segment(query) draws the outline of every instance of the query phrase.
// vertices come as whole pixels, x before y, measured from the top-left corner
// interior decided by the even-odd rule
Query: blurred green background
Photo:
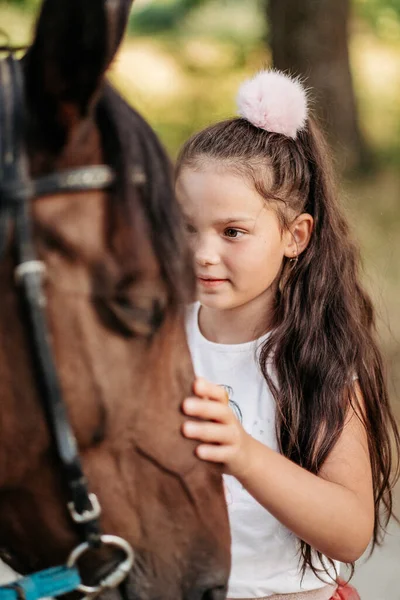
[[[180,144],[194,131],[213,121],[231,116],[235,111],[235,93],[241,81],[261,68],[273,65],[303,76],[314,91],[313,106],[331,143],[345,205],[362,250],[365,282],[375,300],[379,317],[379,332],[387,361],[394,408],[400,418],[400,0],[135,0],[128,35],[113,65],[110,77],[121,92],[146,118],[158,133],[173,158]],[[0,4],[0,29],[7,31],[14,45],[30,41],[39,0],[2,0]]]

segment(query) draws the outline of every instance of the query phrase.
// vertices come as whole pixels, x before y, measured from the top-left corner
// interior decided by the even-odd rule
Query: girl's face
[[[177,182],[177,195],[186,218],[188,235],[194,252],[198,294],[199,301],[205,306],[220,310],[227,310],[237,308],[246,304],[253,303],[264,311],[269,307],[274,295],[284,256],[296,256],[296,242],[291,232],[282,230],[276,213],[244,178],[209,163],[197,169],[183,168]]]

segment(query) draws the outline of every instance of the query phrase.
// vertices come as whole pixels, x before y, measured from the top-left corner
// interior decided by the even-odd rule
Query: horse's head
[[[45,0],[32,46],[22,61],[25,85],[26,193],[31,178],[43,181],[28,204],[36,256],[47,267],[43,287],[52,353],[61,390],[89,486],[101,502],[101,530],[128,540],[137,555],[131,573],[121,587],[127,599],[194,599],[223,597],[229,565],[229,534],[219,472],[194,458],[193,446],[179,434],[183,418],[179,408],[183,397],[190,393],[193,374],[184,334],[183,307],[193,289],[190,260],[182,235],[179,213],[172,192],[168,163],[152,131],[102,79],[122,37],[130,7],[128,0]],[[67,509],[68,491],[48,423],[53,421],[42,405],[47,392],[37,370],[37,346],[31,340],[31,323],[15,277],[16,240],[23,229],[4,193],[0,208],[0,546],[8,562],[16,569],[26,573],[63,562],[79,541],[79,531]],[[10,106],[10,75],[0,70],[3,118],[0,122],[0,154],[3,176],[7,169],[7,133],[23,125]],[[44,176],[99,164],[110,164],[117,178],[111,190],[93,189],[93,171],[79,175],[77,186],[70,171],[68,185],[62,186],[62,177],[43,180]],[[82,571],[88,583],[97,581],[113,557],[102,551],[94,551]]]

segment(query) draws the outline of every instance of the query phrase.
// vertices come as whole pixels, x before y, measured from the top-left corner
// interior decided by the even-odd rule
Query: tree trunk
[[[369,154],[360,131],[349,61],[348,46],[348,26],[350,10],[350,0],[267,0],[266,14],[269,22],[270,38],[274,67],[305,78],[305,84],[312,88],[312,107],[336,152],[341,167],[347,171],[366,167],[369,162]]]

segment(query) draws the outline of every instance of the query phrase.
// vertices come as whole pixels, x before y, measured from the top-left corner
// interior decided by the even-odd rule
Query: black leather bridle
[[[95,495],[89,493],[86,479],[83,472],[76,441],[69,420],[53,358],[49,329],[45,312],[46,299],[43,290],[44,264],[37,259],[33,243],[31,215],[31,200],[35,197],[58,193],[108,189],[114,184],[115,174],[108,165],[91,166],[59,172],[35,179],[30,178],[25,141],[25,116],[24,79],[21,63],[9,48],[0,48],[7,51],[7,56],[0,61],[0,259],[6,249],[10,227],[14,226],[14,243],[17,255],[15,277],[25,304],[39,387],[48,424],[52,434],[68,496],[68,509],[83,542],[70,556],[69,564],[74,564],[87,549],[98,547],[104,543],[123,549],[127,557],[119,567],[122,572],[110,574],[115,578],[102,587],[113,587],[120,583],[132,566],[133,552],[128,543],[120,538],[102,535],[99,523],[100,505]],[[98,593],[98,589],[82,585],[79,590],[89,594]]]

